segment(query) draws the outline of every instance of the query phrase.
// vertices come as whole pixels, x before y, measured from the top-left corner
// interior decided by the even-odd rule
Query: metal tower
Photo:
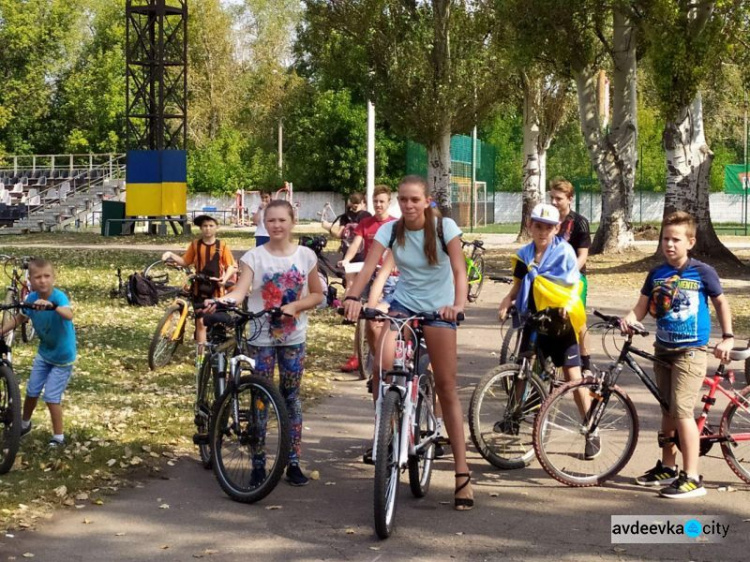
[[[169,150],[186,148],[187,96],[187,23],[188,15],[187,0],[126,0],[126,97],[127,143],[130,150]]]

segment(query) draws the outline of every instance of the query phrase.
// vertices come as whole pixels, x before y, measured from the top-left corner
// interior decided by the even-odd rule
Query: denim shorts
[[[410,310],[394,299],[391,301],[389,315],[396,317],[408,317],[417,314],[417,312]],[[455,322],[450,322],[443,320],[431,320],[423,322],[423,325],[429,327],[448,328],[456,330],[457,326]]]
[[[72,374],[73,365],[61,366],[54,365],[44,360],[41,356],[37,355],[34,359],[29,380],[26,389],[26,395],[30,398],[38,398],[44,389],[43,401],[47,403],[59,404]]]

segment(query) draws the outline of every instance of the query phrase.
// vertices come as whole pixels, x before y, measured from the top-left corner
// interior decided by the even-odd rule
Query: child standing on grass
[[[76,338],[73,323],[73,314],[68,297],[60,290],[55,287],[55,274],[52,264],[46,260],[37,258],[29,261],[29,278],[32,290],[25,302],[33,307],[14,317],[2,327],[2,334],[14,329],[17,325],[31,320],[40,342],[32,367],[26,390],[26,396],[23,407],[21,435],[26,435],[32,428],[31,418],[42,392],[51,417],[53,434],[49,443],[50,447],[61,447],[65,445],[63,422],[62,397],[72,374],[73,365],[76,359]],[[55,306],[54,310],[47,310],[51,306]]]
[[[209,281],[197,280],[193,285],[193,306],[202,304],[205,299],[222,296],[227,282],[237,271],[234,257],[226,244],[217,238],[218,224],[216,219],[208,215],[200,215],[194,219],[194,224],[201,229],[201,238],[193,241],[183,256],[178,255],[169,251],[163,253],[162,261],[172,261],[183,267],[195,266],[195,271],[209,277]],[[195,312],[196,321],[195,340],[200,352],[207,339],[207,331],[203,321],[203,312]]]
[[[722,290],[718,274],[711,266],[689,257],[688,252],[696,244],[696,225],[692,216],[684,212],[673,212],[663,219],[660,245],[666,261],[649,272],[636,305],[622,320],[623,331],[632,332],[630,326],[651,313],[657,320],[655,356],[663,362],[654,364],[657,385],[661,394],[670,404],[669,411],[662,411],[662,432],[667,439],[679,432],[683,469],[678,472],[676,444],[669,442],[662,449],[662,457],[650,471],[635,479],[638,485],[661,488],[660,495],[670,499],[687,499],[707,494],[698,470],[700,439],[694,415],[694,409],[706,373],[708,344],[711,324],[708,305],[709,297],[716,310],[718,320],[723,332],[722,340],[713,350],[714,357],[727,362],[734,343],[730,305]]]
[[[269,317],[258,337],[252,341],[250,351],[256,362],[255,373],[272,380],[276,362],[279,367],[279,385],[290,419],[291,447],[286,479],[292,486],[305,486],[309,480],[302,472],[299,465],[301,451],[302,413],[300,389],[306,355],[307,310],[313,309],[323,301],[324,295],[317,269],[317,257],[313,251],[290,241],[295,222],[293,206],[288,202],[283,200],[273,200],[266,206],[264,213],[265,226],[269,234],[269,242],[248,252],[240,259],[240,277],[234,289],[218,301],[239,302],[247,298],[247,309],[253,313],[279,307],[285,315],[278,319]],[[253,458],[250,486],[265,479],[265,457]],[[208,307],[205,312],[211,314],[215,308]]]

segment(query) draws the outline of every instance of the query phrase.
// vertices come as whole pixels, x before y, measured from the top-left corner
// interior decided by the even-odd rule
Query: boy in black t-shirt
[[[575,251],[581,280],[581,297],[584,307],[586,306],[588,285],[586,274],[586,263],[591,243],[590,229],[588,220],[583,216],[575,212],[571,208],[574,192],[572,184],[563,178],[557,178],[551,181],[549,193],[551,204],[558,209],[560,216],[560,228],[557,236],[569,243]],[[579,340],[582,368],[585,376],[590,374],[590,355],[587,344],[587,328],[585,324],[579,335]]]
[[[322,221],[322,227],[336,237],[342,240],[340,251],[344,256],[355,237],[354,230],[360,221],[372,215],[366,211],[366,204],[364,197],[361,193],[353,193],[348,197],[347,211],[343,214],[335,218],[333,222]],[[362,247],[351,261],[356,262],[364,261],[364,248]]]

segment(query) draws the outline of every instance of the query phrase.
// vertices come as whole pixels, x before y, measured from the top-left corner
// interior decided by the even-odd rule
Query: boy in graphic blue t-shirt
[[[26,300],[26,304],[34,305],[34,309],[27,309],[2,326],[1,330],[3,334],[15,328],[18,324],[31,320],[40,341],[27,386],[23,409],[21,435],[27,434],[32,428],[31,417],[37,405],[39,396],[44,392],[43,398],[49,409],[54,433],[49,443],[50,447],[59,447],[65,445],[63,428],[62,397],[72,373],[73,365],[76,359],[76,338],[73,323],[73,313],[67,295],[54,287],[55,277],[53,266],[49,261],[42,259],[34,259],[29,262],[29,276],[32,292]],[[55,305],[53,310],[47,309],[51,305]]]
[[[688,252],[695,244],[696,225],[692,216],[683,212],[675,212],[664,218],[662,225],[661,248],[667,262],[649,271],[636,307],[623,318],[623,328],[628,332],[628,327],[649,313],[656,318],[657,327],[656,331],[655,356],[666,364],[654,363],[654,371],[660,392],[670,405],[669,411],[662,411],[662,430],[666,438],[674,436],[676,429],[679,433],[684,470],[677,471],[676,459],[677,447],[671,442],[663,447],[662,458],[655,467],[636,479],[637,484],[645,486],[664,486],[659,494],[672,500],[702,496],[706,493],[698,468],[700,438],[694,416],[694,407],[706,373],[707,353],[710,332],[709,297],[714,305],[723,334],[722,341],[714,348],[714,356],[727,361],[733,346],[732,321],[729,303],[722,291],[720,280],[714,268],[688,256]]]

